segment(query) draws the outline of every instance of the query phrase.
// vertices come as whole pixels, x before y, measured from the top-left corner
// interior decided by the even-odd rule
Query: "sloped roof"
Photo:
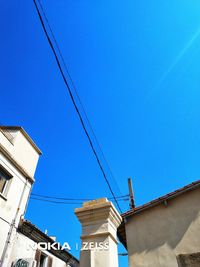
[[[52,238],[40,230],[40,229],[30,222],[26,220],[22,219],[18,228],[18,231],[32,240],[37,243],[40,242],[50,242],[51,244],[55,242]],[[52,249],[47,251],[62,260],[67,264],[69,264],[73,267],[75,267],[79,266],[79,262],[77,258],[75,257],[70,253],[66,250],[54,250]]]

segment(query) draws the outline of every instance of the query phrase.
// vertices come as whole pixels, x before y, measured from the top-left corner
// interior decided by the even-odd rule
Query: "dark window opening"
[[[179,267],[200,267],[200,252],[196,253],[188,254],[182,254],[178,255],[177,259],[178,261]]]
[[[52,267],[53,259],[52,257],[48,256],[41,251],[39,250],[37,250],[35,255],[35,259],[37,263],[37,265],[35,266],[40,267]]]
[[[0,167],[0,192],[1,194],[5,194],[7,186],[9,181],[12,177],[1,165]]]
[[[39,267],[47,267],[47,256],[43,254],[41,254]]]

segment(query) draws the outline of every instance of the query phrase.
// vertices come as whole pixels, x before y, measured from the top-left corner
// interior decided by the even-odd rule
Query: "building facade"
[[[65,250],[42,249],[38,250],[36,245],[40,242],[47,242],[52,243],[55,241],[49,237],[35,226],[29,222],[25,221],[24,218],[32,186],[35,180],[34,176],[38,160],[41,152],[22,127],[10,127],[0,126],[0,267],[22,266],[25,267],[46,267],[55,266],[62,267],[70,266],[75,267],[79,266],[78,260]]]
[[[129,267],[200,267],[200,180],[186,186],[143,205],[132,209],[121,216],[110,201],[105,198],[84,203],[82,207],[74,210],[82,226],[82,245],[80,267],[118,267],[117,235],[127,250],[129,259]],[[34,175],[41,152],[32,140],[21,127],[6,127],[0,126],[0,267],[79,267],[79,261],[65,249],[63,249],[55,239],[49,236],[24,218],[32,186],[35,180]]]
[[[122,242],[128,251],[129,263],[130,267],[200,267],[200,181],[195,182],[162,197],[122,214],[123,222],[118,230],[118,234]]]

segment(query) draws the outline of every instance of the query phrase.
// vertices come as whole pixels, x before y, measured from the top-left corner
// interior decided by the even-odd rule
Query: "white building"
[[[13,127],[0,126],[0,267],[6,267],[17,266],[30,267],[35,266],[39,267],[54,266],[62,267],[71,266],[79,266],[78,260],[65,250],[56,250],[52,249],[46,250],[37,250],[35,245],[39,242],[46,242],[53,243],[54,241],[31,223],[24,220],[23,218],[25,214],[29,197],[34,180],[34,176],[38,160],[41,152],[22,127]]]

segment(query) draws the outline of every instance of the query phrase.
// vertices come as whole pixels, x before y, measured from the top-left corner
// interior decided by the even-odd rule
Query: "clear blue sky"
[[[118,183],[122,194],[127,194],[127,177],[132,176],[137,205],[141,204],[200,178],[199,158],[200,150],[200,40],[200,2],[196,0],[171,0],[162,2],[157,0],[127,1],[110,0],[92,1],[87,0],[81,1],[67,0],[51,1],[43,0],[43,4],[85,108],[104,152]],[[61,196],[97,198],[110,195],[107,187],[89,146],[71,102],[40,24],[32,1],[12,1],[0,0],[0,27],[1,31],[0,54],[1,122],[6,125],[22,125],[44,153],[39,161],[33,193]],[[43,203],[31,200],[26,217],[43,230],[48,229],[50,235],[56,235],[60,241],[66,240],[72,244],[79,240],[80,226],[73,212],[76,206],[67,206]],[[120,267],[126,267],[126,259],[120,261]],[[123,211],[128,210],[128,202],[122,205]],[[113,181],[111,180],[115,193],[119,194]]]

